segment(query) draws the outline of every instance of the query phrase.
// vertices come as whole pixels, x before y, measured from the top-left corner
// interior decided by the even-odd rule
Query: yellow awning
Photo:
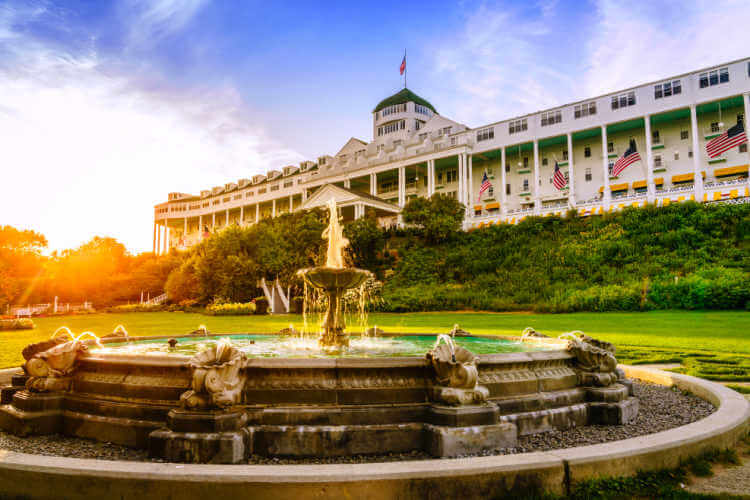
[[[683,174],[672,176],[672,183],[686,182],[695,180],[694,179],[694,174],[692,173],[686,173],[688,174]]]
[[[729,167],[717,169],[714,172],[714,176],[716,177],[732,175],[741,174],[748,174],[748,166],[746,163],[745,165],[741,165],[733,167]]]
[[[633,187],[634,189],[645,188],[647,187],[647,181],[645,180],[639,180],[641,181],[637,181],[633,182]]]
[[[488,203],[483,207],[487,210],[498,209],[500,208],[500,206],[499,202],[490,202],[492,203]]]
[[[474,210],[477,211],[481,211],[482,209],[482,205],[474,205]]]
[[[620,183],[622,184],[618,184],[612,185],[610,187],[611,191],[618,191],[627,190],[628,188],[628,183]]]
[[[664,183],[664,179],[661,177],[654,179],[654,184],[657,185],[663,185]]]

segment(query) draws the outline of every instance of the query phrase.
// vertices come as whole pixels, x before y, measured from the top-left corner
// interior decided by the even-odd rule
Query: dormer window
[[[406,112],[406,103],[398,104],[389,106],[385,108],[381,111],[381,116],[384,117],[393,114],[402,112]]]
[[[415,112],[421,114],[423,114],[427,116],[431,116],[432,114],[431,110],[427,107],[420,104],[415,104]]]

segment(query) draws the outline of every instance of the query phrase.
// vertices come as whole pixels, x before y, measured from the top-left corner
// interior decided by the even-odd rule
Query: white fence
[[[8,306],[7,311],[7,315],[18,317],[30,317],[45,314],[52,314],[72,312],[87,311],[93,309],[92,303],[86,301],[79,304],[63,303],[59,303],[56,296],[54,303],[35,304]]]

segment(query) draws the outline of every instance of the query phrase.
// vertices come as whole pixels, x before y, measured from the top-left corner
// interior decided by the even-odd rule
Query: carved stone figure
[[[579,338],[570,338],[567,350],[576,356],[576,369],[578,373],[580,384],[605,387],[615,383],[618,379],[618,375],[616,372],[617,361],[613,353],[614,348],[609,343],[597,340],[582,334]],[[608,345],[612,350],[606,349]]]
[[[217,343],[198,353],[190,360],[189,364],[193,369],[192,388],[181,395],[181,404],[188,409],[206,409],[215,408],[222,409],[230,407],[240,402],[242,390],[245,379],[242,369],[245,359],[245,354],[232,346],[228,339],[220,339]]]
[[[44,351],[35,354],[24,364],[24,369],[29,378],[26,383],[27,389],[37,392],[62,391],[69,390],[71,380],[70,376],[73,371],[79,355],[85,352],[87,348],[85,344],[79,340],[74,340],[60,343]]]
[[[432,388],[432,399],[446,404],[453,405],[477,404],[485,402],[489,394],[488,388],[477,385],[478,379],[478,372],[477,367],[478,357],[466,349],[455,344],[449,335],[440,335],[434,348],[426,354],[426,358],[430,361],[435,371],[437,385]]]
[[[450,334],[448,334],[452,337],[460,336],[458,337],[467,336],[471,336],[471,333],[461,328],[460,328],[458,324],[455,324],[451,330]]]

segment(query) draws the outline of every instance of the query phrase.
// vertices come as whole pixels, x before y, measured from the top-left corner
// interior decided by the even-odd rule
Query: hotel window
[[[246,192],[245,196],[248,198],[254,196],[254,192],[253,191],[249,191],[247,192]]]
[[[494,197],[494,187],[492,186],[490,186],[487,192],[489,197]]]
[[[693,152],[694,151],[690,150],[688,152],[688,158],[692,158],[693,156]]]
[[[559,111],[554,111],[550,112],[542,113],[541,118],[541,126],[545,126],[552,125],[557,123],[561,123],[562,121],[561,111],[557,110]]]
[[[687,130],[682,130],[680,133],[680,139],[683,140],[687,140],[689,136],[689,134]]]
[[[243,195],[239,194],[234,196],[234,200],[237,200],[242,198],[242,196]]]
[[[218,205],[220,202],[220,200],[216,199],[218,200],[213,200],[212,203],[212,205]]]
[[[614,162],[612,161],[611,160],[608,164],[608,174],[611,178],[613,169],[614,165]]]
[[[283,186],[285,187],[283,188],[288,188],[293,186],[293,181],[285,181]]]
[[[454,146],[457,144],[457,137],[451,137],[450,139],[450,143],[453,147]]]
[[[446,171],[446,183],[452,183],[457,181],[457,170],[450,170]]]
[[[652,133],[652,142],[655,144],[659,144],[661,143],[659,130],[654,130]]]
[[[661,155],[655,155],[654,158],[654,167],[657,168],[662,166],[662,159]]]
[[[548,164],[548,160],[546,157],[542,159],[542,166],[547,166]]]
[[[494,128],[492,127],[488,127],[477,131],[476,139],[477,141],[478,142],[486,140],[494,139]]]
[[[675,151],[674,154],[674,160],[679,160],[679,152]]]
[[[584,149],[584,156],[587,158],[591,157],[591,148],[588,146],[587,145]]]
[[[505,172],[508,173],[510,172],[510,164],[508,163],[506,163],[505,168]]]
[[[270,191],[278,191],[279,189],[279,185],[274,185],[270,187]]]
[[[631,106],[636,104],[636,100],[634,91],[633,91],[616,96],[612,96],[611,101],[611,106],[613,110],[626,107]]]
[[[596,101],[591,102],[582,104],[574,106],[574,115],[576,119],[596,114]]]
[[[431,115],[431,112],[429,108],[425,106],[418,104],[415,103],[415,109],[416,113],[423,114],[429,116]]]
[[[654,88],[655,99],[659,99],[663,97],[667,97],[681,93],[681,80],[673,80],[673,81],[655,85]]]
[[[748,152],[748,148],[747,143],[746,143],[739,145],[739,152],[742,153],[746,153]]]
[[[585,181],[587,181],[587,182],[592,180],[592,173],[591,168],[586,168],[585,171]]]
[[[511,193],[511,186],[510,184],[506,184],[506,195],[510,195]]]
[[[398,120],[400,121],[393,122],[378,128],[378,135],[380,136],[395,132],[399,130],[405,129],[405,120]]]
[[[728,82],[729,80],[728,68],[725,67],[720,69],[702,73],[699,76],[699,80],[700,88],[704,88],[722,83]]]
[[[717,133],[721,131],[721,129],[719,125],[719,122],[712,122],[711,125],[711,132],[713,133]]]
[[[608,153],[613,153],[614,151],[614,143],[612,142],[608,142],[607,147]]]
[[[524,168],[528,168],[529,166],[529,159],[528,157],[524,157],[523,160],[523,166]]]
[[[225,197],[224,199],[223,197],[223,202],[225,203],[230,201],[231,199],[231,197]]]
[[[529,191],[529,181],[528,179],[524,179],[523,182],[523,187],[522,191],[525,192]]]
[[[419,134],[419,139],[420,141],[424,141],[427,138],[428,134],[429,133],[423,133]]]
[[[563,149],[562,154],[563,161],[567,161],[568,159],[568,150],[564,150]]]
[[[522,120],[517,120],[509,122],[509,134],[512,134],[528,130],[527,129],[527,119],[520,119]]]
[[[445,127],[442,129],[443,135],[449,135],[451,132],[452,127]]]
[[[261,194],[265,194],[266,192],[266,188],[262,188],[258,190],[258,194],[260,195]]]
[[[381,115],[384,117],[389,115],[392,114],[402,112],[406,112],[406,104],[404,103],[405,104],[400,104],[389,106],[385,108],[381,111]]]
[[[402,144],[402,140],[394,140],[393,142],[393,146],[396,147],[401,145]]]

